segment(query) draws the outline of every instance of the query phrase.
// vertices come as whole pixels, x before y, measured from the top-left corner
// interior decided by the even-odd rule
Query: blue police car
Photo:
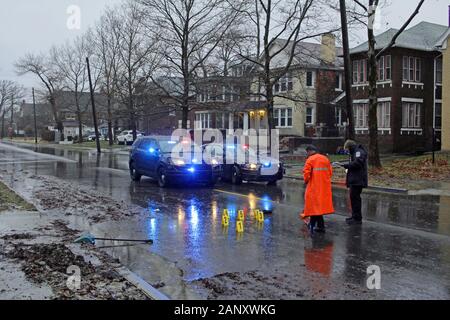
[[[142,176],[146,176],[157,180],[160,187],[164,188],[173,183],[196,184],[204,184],[210,187],[214,186],[221,174],[221,167],[218,162],[213,159],[209,164],[202,159],[196,159],[193,146],[189,156],[190,161],[186,161],[185,157],[172,159],[172,152],[175,146],[182,142],[172,140],[172,137],[160,136],[152,136],[150,137],[141,137],[134,143],[130,152],[129,165],[130,175],[132,180],[137,182],[141,180]]]

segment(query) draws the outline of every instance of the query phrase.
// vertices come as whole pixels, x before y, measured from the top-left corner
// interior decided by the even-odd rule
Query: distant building
[[[17,124],[18,130],[25,131],[25,133],[29,132],[33,132],[34,136],[34,107],[32,103],[28,103],[24,101],[20,106],[20,110],[19,115],[17,120]],[[44,128],[48,128],[50,126],[54,126],[54,119],[51,107],[51,105],[46,103],[36,103],[36,124],[37,130],[39,135]]]
[[[443,35],[438,43],[439,48],[441,49],[442,55],[442,116],[441,122],[442,124],[442,149],[446,151],[450,151],[450,30]]]
[[[397,40],[394,46],[383,54],[378,64],[378,111],[379,145],[382,153],[400,153],[420,151],[430,151],[433,147],[433,129],[435,129],[438,141],[440,141],[442,96],[442,81],[443,71],[442,54],[437,46],[439,41],[450,29],[446,26],[426,22],[422,22],[417,25],[403,32]],[[368,83],[367,54],[368,46],[367,42],[356,47],[351,50],[351,57],[353,68],[353,77],[352,90],[356,132],[360,140],[367,143],[369,130],[368,121]],[[376,37],[377,46],[376,51],[386,47],[396,33],[396,29],[391,29]]]

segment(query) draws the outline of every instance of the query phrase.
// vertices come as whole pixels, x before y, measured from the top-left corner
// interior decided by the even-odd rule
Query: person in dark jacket
[[[352,217],[346,220],[349,225],[358,225],[362,224],[363,217],[362,216],[362,203],[361,196],[363,189],[368,187],[368,154],[365,148],[361,145],[352,140],[348,140],[345,144],[344,148],[349,151],[351,158],[350,162],[348,164],[344,164],[343,167],[348,170],[347,173],[347,180],[346,182],[347,186],[350,190],[350,197],[352,208]]]

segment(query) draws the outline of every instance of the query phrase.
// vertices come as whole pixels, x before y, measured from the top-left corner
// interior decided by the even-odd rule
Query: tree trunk
[[[108,134],[109,146],[113,146],[114,142],[113,131],[112,117],[111,104],[111,100],[109,97],[107,103],[108,122]]]
[[[341,16],[342,34],[343,46],[344,58],[345,78],[346,106],[346,112],[348,121],[347,138],[353,140],[356,138],[354,122],[353,107],[351,80],[352,79],[351,62],[350,52],[349,45],[348,24],[346,6],[345,0],[340,0],[340,10]]]
[[[54,96],[51,96],[49,99],[50,104],[52,108],[52,111],[55,123],[58,131],[62,134],[63,130],[63,124],[59,116],[56,104],[56,100]]]
[[[81,113],[78,109],[77,112],[78,128],[79,133],[78,134],[79,138],[78,139],[78,143],[83,143],[83,135],[82,126],[81,117]]]
[[[266,80],[266,89],[267,107],[268,127],[268,133],[270,138],[271,136],[271,132],[276,126],[274,122],[273,111],[274,113],[273,107],[274,109],[274,102],[273,91],[271,87],[269,78],[267,82]]]
[[[4,129],[5,125],[4,127],[5,117],[5,111],[3,111],[2,116],[2,121],[1,136],[2,140],[5,136],[5,129],[4,131],[5,127]]]
[[[369,165],[375,168],[382,168],[381,163],[379,155],[378,136],[378,126],[377,111],[378,107],[377,90],[377,62],[375,48],[376,43],[373,28],[369,27],[368,30],[369,47],[368,52],[369,80],[369,149]]]

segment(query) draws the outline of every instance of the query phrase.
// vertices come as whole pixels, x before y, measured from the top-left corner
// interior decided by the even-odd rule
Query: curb
[[[121,267],[115,269],[118,273],[140,290],[148,297],[153,300],[158,300],[165,301],[170,300],[168,297],[152,286],[129,269],[125,267]]]
[[[370,186],[366,189],[369,190],[379,192],[393,193],[398,194],[408,194],[409,190],[405,189],[397,188],[381,187],[375,186]],[[284,178],[290,179],[292,180],[303,181],[303,178],[296,177],[292,176],[284,176]],[[333,184],[335,186],[346,187],[346,184],[344,183],[332,182],[332,186]]]

